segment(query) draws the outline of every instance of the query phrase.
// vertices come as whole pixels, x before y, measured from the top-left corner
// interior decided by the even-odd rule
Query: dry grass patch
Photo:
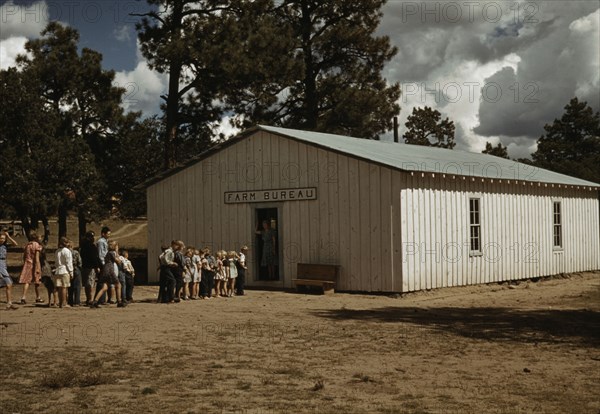
[[[113,376],[100,370],[89,372],[79,372],[73,367],[69,366],[47,374],[44,374],[41,379],[40,384],[43,387],[53,389],[71,388],[78,387],[91,387],[101,385],[113,384],[117,381]]]

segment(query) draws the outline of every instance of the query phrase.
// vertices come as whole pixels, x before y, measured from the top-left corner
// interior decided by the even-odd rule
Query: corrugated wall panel
[[[516,182],[502,182],[477,179],[414,173],[402,193],[402,216],[406,226],[403,236],[404,273],[409,276],[408,291],[441,287],[495,282],[545,276],[566,272],[573,272],[598,269],[600,265],[599,217],[597,191]],[[469,251],[469,197],[480,197],[482,255],[471,255]],[[553,201],[562,201],[563,249],[553,249]]]

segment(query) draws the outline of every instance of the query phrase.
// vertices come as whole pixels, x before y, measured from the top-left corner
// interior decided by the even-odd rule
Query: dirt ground
[[[338,294],[329,297],[281,292],[249,291],[245,297],[164,305],[152,303],[156,287],[138,287],[134,294],[137,302],[124,309],[112,306],[94,310],[86,308],[52,309],[26,305],[10,312],[0,305],[0,413],[140,412],[199,413],[600,413],[600,271],[538,282],[522,282],[518,286],[494,285],[457,288],[411,294],[402,297]]]

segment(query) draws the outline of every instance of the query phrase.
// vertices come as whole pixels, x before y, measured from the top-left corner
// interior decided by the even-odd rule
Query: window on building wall
[[[562,240],[562,215],[561,202],[553,202],[553,244],[554,248],[562,248],[563,245]]]
[[[470,224],[470,253],[481,253],[481,232],[480,209],[480,198],[470,198],[469,202]]]

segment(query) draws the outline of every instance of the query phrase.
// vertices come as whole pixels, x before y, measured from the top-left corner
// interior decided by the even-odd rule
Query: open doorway
[[[256,280],[261,281],[280,281],[279,260],[279,241],[277,233],[279,225],[278,208],[262,208],[256,210],[255,244],[256,248],[254,249],[256,268]]]

